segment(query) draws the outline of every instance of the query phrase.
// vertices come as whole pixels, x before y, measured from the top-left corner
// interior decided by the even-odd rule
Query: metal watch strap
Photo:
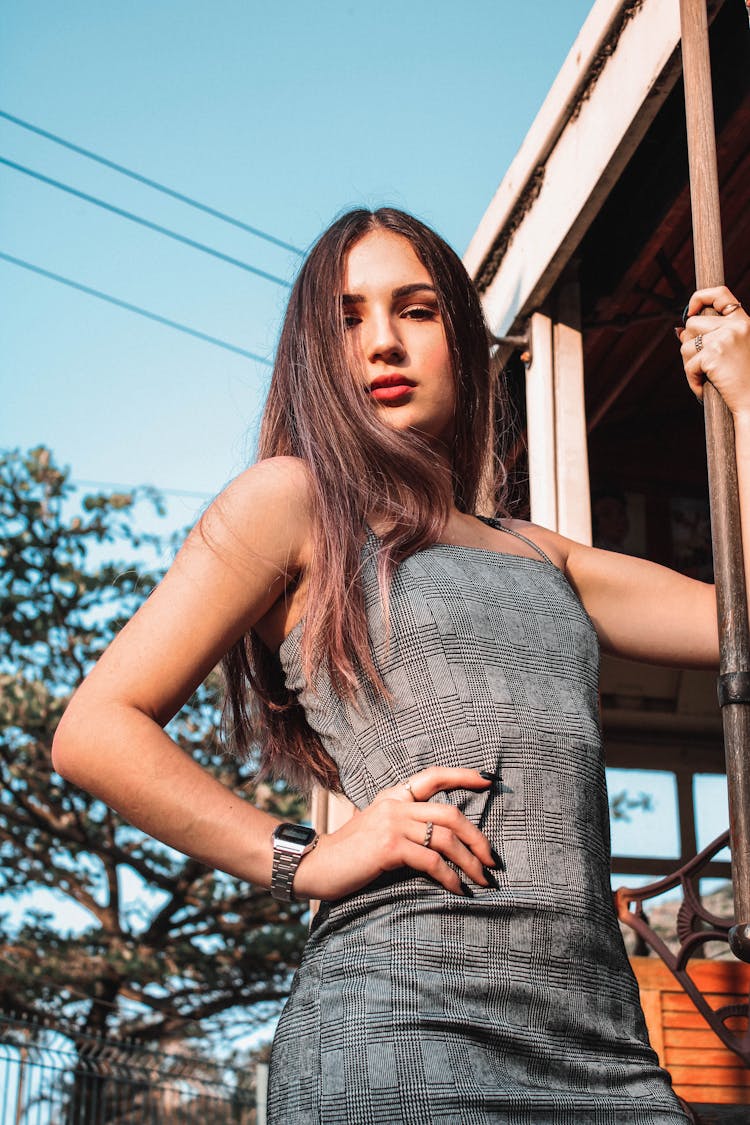
[[[293,883],[296,872],[304,853],[300,852],[295,854],[283,851],[277,847],[274,851],[272,869],[272,875],[271,896],[280,901],[293,901]]]
[[[293,901],[293,882],[301,859],[317,846],[320,835],[313,829],[303,825],[296,825],[288,822],[280,824],[273,834],[273,850],[271,895],[279,901]],[[291,833],[291,839],[284,839],[285,830]]]

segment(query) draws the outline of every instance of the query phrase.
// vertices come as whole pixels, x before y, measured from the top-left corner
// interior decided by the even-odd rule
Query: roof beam
[[[465,255],[465,262],[481,291],[490,328],[497,336],[519,331],[524,320],[543,303],[680,74],[678,5],[673,0],[597,1],[524,145],[499,188]]]

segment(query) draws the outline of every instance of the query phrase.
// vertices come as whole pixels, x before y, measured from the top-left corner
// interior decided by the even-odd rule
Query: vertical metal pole
[[[713,548],[720,644],[719,696],[722,707],[728,785],[734,897],[736,926],[730,931],[730,945],[737,958],[750,962],[750,706],[750,642],[741,533],[733,423],[730,413],[713,387],[706,383],[704,398]],[[681,31],[696,277],[698,289],[723,284],[723,262],[706,0],[680,0]]]

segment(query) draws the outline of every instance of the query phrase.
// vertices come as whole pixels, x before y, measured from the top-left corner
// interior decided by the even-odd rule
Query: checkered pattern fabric
[[[362,808],[381,791],[433,763],[499,771],[503,783],[488,795],[456,790],[434,798],[455,804],[484,831],[505,862],[496,886],[458,898],[407,868],[382,877],[362,891],[320,909],[276,1033],[271,1066],[269,1121],[274,1125],[399,1125],[674,1125],[687,1122],[649,1044],[636,988],[614,914],[609,883],[608,809],[598,717],[598,643],[592,623],[561,572],[547,560],[438,543],[401,563],[391,588],[391,637],[385,637],[375,569],[376,540],[371,534],[364,551],[363,576],[372,648],[393,701],[389,705],[363,685],[355,704],[341,702],[323,672],[313,686],[303,680],[300,657],[301,625],[288,636],[279,652],[289,685],[298,694],[313,727],[338,765],[345,794]]]

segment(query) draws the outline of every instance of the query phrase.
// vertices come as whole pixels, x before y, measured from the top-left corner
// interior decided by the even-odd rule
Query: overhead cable
[[[290,288],[290,283],[279,277],[243,261],[230,256],[151,221],[70,186],[3,157],[0,157],[0,164],[5,166],[105,210],[221,260],[283,287]]]
[[[74,152],[190,206],[300,256],[304,256],[304,251],[293,245],[279,238],[180,192],[173,189],[85,148],[0,109],[0,117],[28,131],[43,137]]]
[[[32,272],[146,318],[250,359],[266,366],[273,366],[272,361],[267,358],[218,338],[185,325],[158,314],[95,289],[11,255],[0,251],[0,259]]]
[[[116,491],[131,492],[145,488],[153,488],[162,496],[173,496],[181,498],[208,500],[213,499],[214,494],[190,490],[171,488],[142,483],[137,485],[91,479],[69,478],[65,481],[76,489],[91,488]]]

